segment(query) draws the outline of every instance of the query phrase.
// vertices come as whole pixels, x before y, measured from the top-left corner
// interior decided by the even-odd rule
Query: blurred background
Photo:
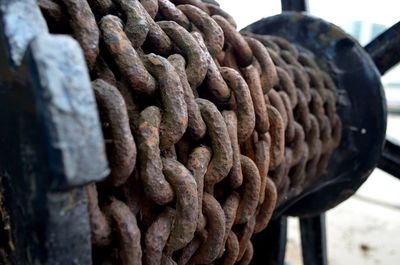
[[[398,249],[400,245],[400,181],[376,168],[367,181],[353,197],[327,213],[326,217],[327,225],[328,261],[330,265],[350,264],[355,265],[375,265],[400,264],[400,253]],[[400,20],[400,13],[398,9],[399,0],[364,1],[360,0],[332,0],[328,1],[314,0],[308,0],[308,9],[311,15],[322,18],[337,25],[355,38],[364,46],[385,30]],[[275,15],[281,13],[281,5],[280,0],[249,0],[243,1],[217,0],[221,7],[234,17],[240,29],[264,17]],[[387,133],[390,137],[400,141],[400,66],[398,65],[385,74],[382,79],[386,94],[389,111]],[[302,265],[300,238],[297,218],[290,218],[286,259],[288,265]]]

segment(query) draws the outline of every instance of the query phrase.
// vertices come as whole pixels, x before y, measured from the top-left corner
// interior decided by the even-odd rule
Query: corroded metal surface
[[[310,215],[320,213],[337,205],[352,195],[367,178],[375,167],[381,154],[385,138],[386,122],[386,101],[378,70],[371,58],[361,46],[350,36],[336,26],[324,20],[300,13],[294,12],[285,12],[280,15],[263,19],[248,26],[245,30],[258,34],[279,36],[285,38],[300,49],[306,48],[315,55],[315,61],[323,70],[327,72],[337,86],[337,92],[338,98],[336,104],[337,112],[342,122],[342,141],[331,157],[327,172],[301,193],[293,195],[293,198],[276,210],[278,214],[285,212],[290,207],[289,214],[298,215]],[[396,30],[387,32],[389,36]],[[373,46],[378,47],[378,39]],[[298,58],[305,63],[306,58]],[[333,84],[326,83],[329,88]],[[308,146],[316,147],[315,143]],[[297,115],[303,115],[298,111]]]
[[[32,65],[38,68],[37,87],[46,89],[36,91],[40,111],[46,126],[61,130],[50,130],[52,139],[74,141],[71,131],[84,136],[85,144],[77,142],[67,148],[61,161],[57,153],[50,152],[54,167],[61,168],[68,186],[56,185],[54,189],[70,188],[94,181],[86,187],[89,217],[82,213],[82,220],[91,225],[94,264],[250,264],[254,251],[250,238],[267,227],[275,207],[286,203],[294,193],[299,194],[318,179],[325,171],[331,154],[340,142],[341,122],[336,113],[336,88],[329,75],[319,68],[312,53],[305,49],[294,46],[283,38],[239,33],[232,17],[217,6],[196,0],[152,1],[124,0],[111,1],[85,0],[38,0],[39,5],[51,31],[71,35],[80,43],[92,83],[93,92],[85,90],[89,80],[82,72],[81,65],[70,65],[76,58],[71,54],[63,65],[69,75],[64,79],[57,76],[60,65],[42,60],[40,55],[52,55],[53,48],[46,52],[40,43],[46,36],[35,41],[31,51]],[[66,106],[72,106],[84,128],[97,126],[100,119],[103,131],[104,142],[99,141],[100,132],[95,130],[93,137],[87,137],[89,131],[69,127],[68,107],[61,113],[54,111]],[[108,162],[111,170],[106,179],[101,181],[106,171],[103,155],[90,162],[99,167],[80,168],[90,153],[103,153],[103,142],[106,147]],[[76,146],[81,148],[70,167],[68,154],[73,153]],[[56,81],[47,78],[52,72],[44,66],[52,66]],[[82,80],[86,97],[78,87],[76,80]],[[97,104],[99,117],[93,116],[94,98]],[[79,174],[76,182],[74,172],[87,173],[86,179]],[[55,93],[63,89],[67,92],[64,98]],[[66,144],[57,140],[54,144],[63,148]],[[65,37],[57,37],[50,47],[56,44]],[[65,88],[66,80],[71,80],[69,89]],[[86,248],[83,263],[88,263]],[[49,94],[52,104],[45,104]],[[51,226],[57,228],[64,220]],[[59,245],[51,249],[57,253]],[[83,106],[90,108],[87,114]],[[79,202],[85,199],[79,194]]]
[[[336,90],[329,76],[320,69],[309,52],[296,48],[284,39],[270,36],[242,35],[236,29],[236,24],[231,17],[216,6],[197,1],[161,1],[156,5],[150,1],[118,0],[115,12],[104,4],[101,13],[93,1],[85,2],[80,10],[76,8],[77,0],[65,3],[51,2],[69,15],[64,20],[47,18],[49,22],[58,21],[58,28],[70,27],[73,35],[80,43],[86,57],[100,114],[111,172],[106,180],[89,189],[91,221],[95,256],[100,249],[107,249],[95,257],[96,263],[105,260],[122,264],[171,264],[175,262],[209,264],[215,262],[248,264],[253,254],[250,238],[253,233],[262,231],[268,223],[276,204],[280,205],[288,199],[288,192],[295,188],[299,193],[323,173],[331,153],[340,141],[340,120],[336,114]],[[133,237],[145,239],[145,245],[135,246],[129,243]],[[51,14],[48,6],[39,1],[44,14]],[[150,243],[158,226],[160,230],[159,238]],[[137,223],[140,230],[130,229],[131,219]],[[82,11],[91,13],[80,23]],[[120,256],[114,253],[113,248],[119,249]],[[85,30],[89,34],[82,39]]]

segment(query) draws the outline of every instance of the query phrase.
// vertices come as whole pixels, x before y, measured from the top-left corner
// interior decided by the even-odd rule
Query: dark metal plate
[[[333,154],[326,173],[315,183],[309,186],[299,195],[293,197],[281,204],[276,211],[277,215],[285,214],[299,216],[307,216],[314,215],[327,210],[337,205],[351,196],[367,178],[376,166],[381,153],[385,138],[386,124],[386,103],[379,72],[370,57],[357,41],[336,26],[321,19],[297,12],[286,12],[279,15],[263,19],[248,26],[244,30],[259,34],[282,36],[292,43],[303,47],[315,53],[315,59],[319,66],[331,75],[338,88],[338,97],[337,110],[343,123],[342,141],[339,147]]]

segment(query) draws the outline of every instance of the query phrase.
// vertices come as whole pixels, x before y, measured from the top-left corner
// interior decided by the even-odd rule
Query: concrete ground
[[[376,169],[365,183],[354,196],[337,207],[329,211],[326,216],[327,225],[328,259],[329,265],[389,265],[400,264],[400,180],[393,177],[378,169]],[[287,263],[291,265],[302,265],[301,256],[300,238],[298,224],[298,219],[292,218],[289,221],[289,231],[286,258]],[[389,118],[387,134],[400,140],[400,116],[389,116]]]

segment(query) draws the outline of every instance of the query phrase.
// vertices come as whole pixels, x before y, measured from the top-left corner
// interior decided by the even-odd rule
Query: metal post
[[[302,246],[303,263],[307,265],[327,265],[327,253],[326,238],[326,234],[325,213],[324,213],[317,216],[308,218],[300,218],[300,226]]]
[[[306,0],[281,0],[282,11],[293,11],[304,12],[308,12],[308,1]]]
[[[266,229],[258,234],[254,235],[252,239],[253,244],[254,248],[254,255],[251,264],[256,265],[284,265],[285,252],[286,248],[287,238],[287,217],[278,217],[280,218],[271,221]]]

